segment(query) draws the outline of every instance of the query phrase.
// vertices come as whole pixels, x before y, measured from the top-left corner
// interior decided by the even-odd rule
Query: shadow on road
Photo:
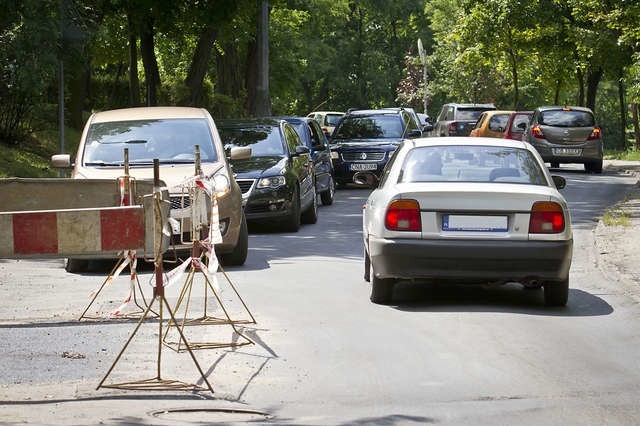
[[[513,283],[498,287],[489,287],[465,285],[427,285],[420,283],[401,282],[396,285],[393,302],[394,308],[405,312],[491,312],[514,313],[541,316],[554,316],[577,317],[610,315],[614,311],[613,307],[599,297],[579,289],[570,289],[569,296],[569,301],[566,307],[547,307],[543,304],[543,289],[523,289],[521,285]]]

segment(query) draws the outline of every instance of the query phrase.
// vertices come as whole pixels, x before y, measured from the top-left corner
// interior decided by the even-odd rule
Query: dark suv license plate
[[[377,168],[377,164],[373,163],[355,163],[350,165],[350,170],[355,171],[375,171]]]

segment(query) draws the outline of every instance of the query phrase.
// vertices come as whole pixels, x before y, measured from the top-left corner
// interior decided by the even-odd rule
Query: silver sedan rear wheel
[[[548,281],[543,284],[544,290],[544,300],[546,306],[565,306],[568,300],[569,282],[569,278],[559,281]]]
[[[372,288],[370,298],[371,302],[378,304],[386,304],[390,303],[392,299],[393,291],[395,280],[391,279],[381,279],[376,277],[374,271],[373,266],[371,262],[369,262],[370,266],[369,275]]]

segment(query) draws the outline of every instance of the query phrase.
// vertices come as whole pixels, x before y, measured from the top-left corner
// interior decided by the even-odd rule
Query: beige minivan
[[[160,179],[165,182],[169,190],[171,201],[170,221],[173,232],[170,249],[187,256],[191,246],[190,223],[187,227],[185,220],[188,216],[189,196],[180,184],[195,175],[195,145],[199,146],[203,176],[223,176],[231,188],[218,200],[220,229],[224,242],[215,245],[215,250],[224,265],[243,265],[246,259],[248,248],[248,230],[242,206],[242,194],[234,178],[214,121],[205,109],[185,107],[140,107],[99,112],[92,115],[86,123],[79,145],[74,165],[69,154],[53,155],[52,162],[55,168],[73,168],[72,177],[76,179],[116,179],[124,175],[124,149],[128,148],[129,174],[135,179],[153,179],[153,160],[158,158],[160,166]],[[88,259],[67,259],[66,271],[77,272],[86,269]],[[231,151],[231,157],[246,158],[251,155],[249,149]]]

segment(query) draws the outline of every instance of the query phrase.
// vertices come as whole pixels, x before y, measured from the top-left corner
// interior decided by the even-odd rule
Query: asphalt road
[[[266,228],[251,227],[249,258],[245,266],[226,271],[258,323],[237,325],[237,330],[256,344],[194,351],[194,355],[215,392],[168,391],[158,392],[97,388],[135,328],[136,320],[76,321],[90,300],[89,293],[101,283],[108,271],[103,268],[84,274],[66,274],[60,260],[0,260],[0,424],[202,424],[259,421],[276,424],[375,424],[536,425],[543,424],[630,425],[640,424],[640,307],[598,268],[593,233],[600,215],[633,188],[636,178],[616,171],[588,176],[575,167],[563,167],[559,172],[569,180],[564,193],[571,207],[575,241],[568,307],[548,309],[543,305],[542,290],[525,290],[516,285],[497,287],[432,287],[416,284],[399,286],[393,305],[380,306],[369,303],[369,284],[362,280],[361,207],[369,191],[355,188],[337,191],[335,205],[321,207],[317,225],[304,225],[298,233],[282,233]],[[163,349],[158,363],[158,322],[151,317],[145,321],[104,383],[109,384],[155,377],[160,364],[162,378],[205,385],[190,354]],[[184,328],[190,343],[243,342],[228,324]],[[95,305],[117,306],[127,293],[128,279],[121,277],[99,295]],[[234,320],[248,318],[224,277],[220,277],[222,302]],[[194,281],[190,315],[204,306],[204,281],[199,274]],[[172,310],[185,278],[166,290]],[[139,274],[146,296],[151,271],[148,267]],[[209,293],[209,314],[225,317]]]

